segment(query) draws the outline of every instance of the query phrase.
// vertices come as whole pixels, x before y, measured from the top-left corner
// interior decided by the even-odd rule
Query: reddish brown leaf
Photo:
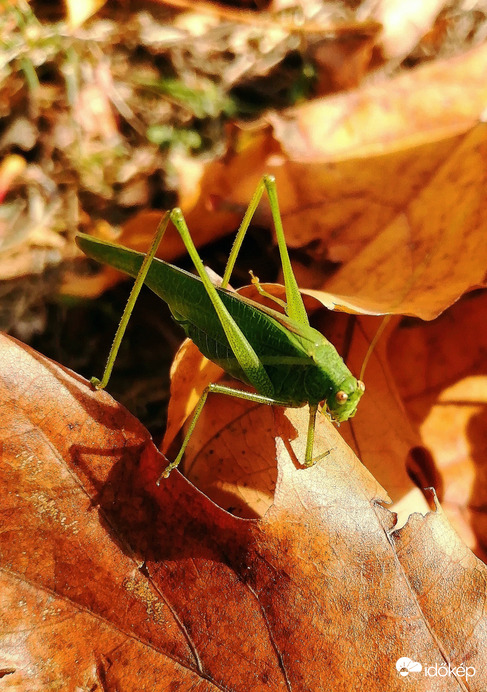
[[[401,690],[404,682],[395,668],[396,661],[406,655],[424,665],[422,673],[409,673],[415,690],[482,690],[487,682],[483,644],[486,568],[459,541],[440,512],[414,516],[406,528],[394,533],[394,516],[380,505],[387,497],[330,427],[320,442],[334,448],[327,461],[307,470],[297,467],[284,442],[278,442],[279,474],[275,504],[261,521],[242,521],[217,508],[176,472],[158,489],[154,481],[164,461],[139,423],[104,393],[94,392],[84,381],[7,337],[1,338],[0,395],[2,410],[0,476],[3,499],[0,536],[3,682],[18,689],[105,689],[292,690],[336,690]],[[464,672],[431,678],[433,667],[446,664],[470,666],[468,684]],[[286,425],[301,426],[299,410]]]
[[[443,501],[445,511],[466,543],[485,555],[487,540],[485,461],[486,442],[485,408],[487,404],[485,355],[487,348],[487,330],[483,316],[487,308],[487,294],[478,293],[459,302],[432,324],[406,323],[393,336],[389,348],[392,370],[412,423],[416,426],[423,441],[433,452],[445,490]]]

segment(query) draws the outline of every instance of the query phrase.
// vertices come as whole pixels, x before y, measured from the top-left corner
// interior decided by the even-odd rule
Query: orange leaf
[[[487,544],[485,462],[485,413],[487,401],[487,380],[485,368],[485,353],[487,349],[487,331],[484,317],[487,306],[487,293],[478,293],[463,299],[432,324],[406,324],[393,335],[389,348],[392,370],[410,418],[427,446],[432,450],[445,488],[444,509],[466,543],[484,555]]]
[[[414,314],[431,320],[466,291],[484,284],[487,253],[484,241],[487,213],[484,201],[486,184],[487,126],[481,122],[487,98],[485,75],[487,67],[487,49],[484,45],[462,56],[426,65],[395,78],[299,106],[284,113],[268,115],[267,124],[235,133],[233,148],[221,162],[208,164],[201,181],[202,196],[220,199],[221,208],[244,210],[263,172],[276,174],[287,242],[292,247],[313,247],[313,256],[319,264],[326,260],[342,265],[332,277],[322,273],[321,283],[312,286],[359,303],[369,312]],[[199,228],[196,217],[191,228]]]

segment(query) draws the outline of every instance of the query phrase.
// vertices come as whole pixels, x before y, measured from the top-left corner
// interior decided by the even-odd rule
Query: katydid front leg
[[[281,299],[275,296],[268,292],[261,286],[259,277],[255,276],[252,270],[248,270],[251,276],[251,283],[256,289],[259,294],[260,295],[274,302],[286,311],[287,311],[287,303]]]

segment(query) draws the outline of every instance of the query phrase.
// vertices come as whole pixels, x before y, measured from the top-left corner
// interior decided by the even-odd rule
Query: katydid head
[[[326,408],[334,421],[338,423],[343,422],[354,416],[356,412],[358,404],[365,390],[365,386],[363,382],[350,375],[326,398]]]

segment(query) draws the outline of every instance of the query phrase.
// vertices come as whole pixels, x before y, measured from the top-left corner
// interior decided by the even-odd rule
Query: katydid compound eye
[[[348,399],[348,394],[341,390],[336,393],[336,397],[335,397],[338,404],[344,404]]]
[[[357,381],[357,386],[360,391],[364,392],[365,390],[365,384],[360,380]]]

